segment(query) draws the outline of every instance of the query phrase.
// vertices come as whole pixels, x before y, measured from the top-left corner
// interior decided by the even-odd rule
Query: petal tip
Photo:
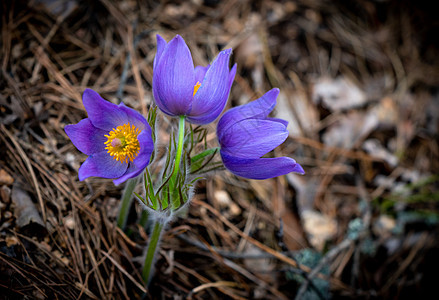
[[[292,172],[294,172],[301,175],[305,175],[305,171],[304,170],[300,164],[296,163],[296,165],[294,167]]]
[[[75,128],[76,130],[77,124],[69,124],[64,127],[64,130],[69,139],[73,142],[72,138],[74,138]]]
[[[89,177],[92,177],[89,175],[85,174],[84,163],[80,166],[80,167],[78,171],[78,179],[81,181],[83,181]]]
[[[179,42],[184,42],[185,43],[184,39],[178,34],[171,40],[177,40]]]
[[[98,95],[99,97],[99,95],[96,91],[92,90],[94,89],[86,88],[83,93],[83,98],[86,97]]]
[[[232,51],[232,48],[228,48],[230,49],[226,49],[222,51],[221,52],[222,55],[231,55]]]
[[[237,67],[237,63],[235,63],[232,67],[230,73],[231,74],[233,74],[233,78],[235,76]]]
[[[69,125],[65,125],[64,130],[68,137],[69,136],[70,138],[69,133],[70,131],[71,133],[72,126],[75,124],[67,124]]]
[[[278,88],[274,88],[272,89],[266,93],[269,93],[275,95],[276,95],[276,98],[280,92],[280,89]]]
[[[125,181],[126,181],[126,179],[116,178],[118,179],[114,179],[113,182],[115,186],[117,186]]]

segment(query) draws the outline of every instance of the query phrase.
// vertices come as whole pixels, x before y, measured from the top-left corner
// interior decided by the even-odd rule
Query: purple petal
[[[219,138],[229,127],[239,121],[250,118],[254,118],[265,119],[268,115],[273,109],[276,104],[276,99],[279,93],[279,89],[275,88],[266,93],[260,98],[247,104],[233,108],[227,111],[221,118],[218,123],[217,128],[217,133]]]
[[[105,143],[108,139],[104,136],[109,132],[97,128],[92,125],[90,120],[87,118],[80,121],[79,123],[65,126],[65,131],[77,149],[85,154],[90,155],[95,153],[100,152],[105,150]]]
[[[282,124],[286,127],[287,127],[289,122],[285,120],[277,118],[268,118],[265,120],[269,120],[274,122],[278,122]]]
[[[234,156],[246,158],[258,158],[262,156],[275,148],[285,141],[288,136],[288,132],[285,126],[281,123],[268,120],[248,119],[229,127],[227,131],[223,133],[222,139],[219,140],[221,145],[222,151]]]
[[[128,165],[119,161],[117,161],[105,151],[103,151],[89,156],[79,169],[78,174],[79,180],[82,181],[87,178],[92,176],[106,178],[117,178],[121,176],[126,172]]]
[[[117,105],[105,100],[96,92],[90,89],[86,89],[83,94],[83,103],[88,115],[91,122],[94,126],[100,129],[107,131],[107,133],[117,126],[122,125],[126,122],[127,118],[125,112],[121,111]]]
[[[262,180],[287,174],[291,172],[295,172],[300,174],[304,174],[303,168],[292,159],[288,157],[270,158],[246,159],[231,156],[221,151],[221,157],[226,168],[234,174],[245,178]]]
[[[134,164],[131,163],[129,167],[127,169],[124,175],[118,178],[113,180],[114,185],[118,185],[124,182],[128,179],[136,177],[144,171],[144,168],[142,169],[137,168]]]
[[[156,36],[157,42],[157,50],[156,55],[154,59],[153,67],[155,70],[156,66],[157,62],[158,62],[167,44],[167,43],[161,36],[157,34]]]
[[[188,115],[188,121],[197,124],[206,124],[211,122],[216,119],[223,110],[226,104],[230,89],[229,83],[230,83],[229,61],[231,54],[231,49],[227,49],[219,53],[218,56],[207,71],[203,81],[197,93],[195,94],[191,110]]]
[[[203,66],[199,66],[195,67],[195,82],[198,83],[196,82],[202,83],[204,78],[207,71],[210,67],[210,65],[209,65],[205,67]]]
[[[182,38],[178,35],[168,43],[156,64],[153,77],[153,92],[156,104],[165,113],[172,116],[184,115],[190,110],[192,103],[195,80],[195,76],[194,67],[190,51]]]
[[[305,172],[301,165],[297,163],[296,164],[294,168],[293,168],[292,172],[297,173],[301,175],[304,175],[305,173]]]
[[[134,165],[138,168],[144,169],[148,164],[152,153],[154,148],[154,146],[153,141],[151,136],[151,132],[150,132],[145,131],[140,134],[139,133],[138,139],[140,147],[140,150],[138,155],[133,161]]]
[[[230,72],[229,73],[229,78],[228,89],[230,90],[234,80],[236,73],[237,68],[237,64],[235,63],[232,68]]]
[[[151,135],[151,128],[147,121],[146,120],[140,113],[133,109],[126,106],[122,103],[119,105],[119,109],[124,112],[125,112],[127,116],[127,121],[126,119],[125,123],[129,122],[132,125],[134,125],[142,131],[148,131]]]
[[[140,146],[140,151],[137,157],[133,161],[127,169],[125,174],[119,178],[115,179],[113,182],[117,185],[125,181],[130,178],[136,177],[143,172],[149,163],[152,152],[153,152],[154,146],[150,132],[145,131],[138,135],[138,139]]]

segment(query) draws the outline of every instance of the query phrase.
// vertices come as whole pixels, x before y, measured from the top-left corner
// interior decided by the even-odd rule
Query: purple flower
[[[301,174],[305,173],[302,167],[293,159],[288,157],[270,158],[260,158],[275,148],[285,141],[288,136],[287,126],[288,122],[280,119],[270,118],[267,116],[273,109],[276,103],[276,99],[279,93],[279,89],[272,89],[260,98],[254,101],[244,105],[230,109],[222,116],[218,123],[217,132],[218,139],[221,147],[220,153],[225,167],[234,174],[243,177],[251,179],[264,179],[271,178],[293,172]]]
[[[83,103],[88,114],[88,118],[82,120],[78,123],[73,125],[67,125],[64,130],[73,143],[80,151],[89,156],[79,169],[78,176],[81,181],[89,177],[94,176],[106,178],[113,178],[116,185],[138,175],[145,169],[149,162],[154,147],[151,128],[144,117],[140,113],[122,104],[116,105],[103,99],[99,94],[90,89],[85,89],[83,96]]]
[[[229,59],[232,51],[229,49],[221,51],[212,64],[206,67],[198,66],[195,69],[190,51],[182,37],[177,35],[168,43],[159,35],[157,35],[157,53],[154,60],[153,83],[153,93],[156,105],[166,114],[172,116],[186,116],[188,121],[195,124],[207,124],[215,120],[224,109],[236,72],[236,63],[229,72]]]

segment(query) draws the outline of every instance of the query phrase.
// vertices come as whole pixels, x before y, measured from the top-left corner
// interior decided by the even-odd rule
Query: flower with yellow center
[[[154,60],[152,89],[155,103],[162,112],[173,117],[177,117],[184,116],[187,122],[198,125],[204,125],[213,122],[221,113],[225,107],[236,72],[236,64],[230,69],[229,62],[232,54],[232,50],[228,49],[221,51],[210,65],[206,66],[194,66],[190,50],[181,36],[177,35],[169,43],[159,35],[157,35],[157,53]]]
[[[149,163],[154,147],[151,128],[146,119],[138,112],[122,104],[117,105],[105,100],[97,93],[90,89],[85,89],[83,96],[83,101],[88,117],[75,124],[66,125],[65,130],[75,146],[88,157],[78,170],[78,176],[81,181],[91,176],[106,178],[112,178],[115,184],[119,184],[130,178],[134,178],[142,173]]]
[[[107,137],[107,141],[105,142],[106,148],[105,148],[108,152],[114,159],[123,163],[128,163],[128,161],[133,161],[139,153],[140,147],[137,137],[141,131],[139,129],[129,123],[117,127],[110,131],[108,135],[104,135]]]

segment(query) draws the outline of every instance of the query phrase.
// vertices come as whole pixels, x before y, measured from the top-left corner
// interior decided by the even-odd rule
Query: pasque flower
[[[293,159],[288,157],[268,158],[260,158],[275,148],[285,141],[288,135],[287,126],[288,122],[282,119],[270,118],[267,116],[273,109],[276,103],[276,99],[279,93],[279,89],[272,89],[260,98],[254,101],[244,105],[230,109],[222,116],[218,123],[217,130],[217,135],[221,148],[220,153],[225,167],[234,174],[243,177],[251,179],[265,179],[283,175],[292,172],[304,174],[303,168]]]
[[[137,176],[145,169],[149,162],[154,147],[151,128],[144,117],[139,113],[123,104],[117,105],[105,100],[97,93],[90,89],[85,89],[83,96],[83,103],[88,114],[88,118],[82,120],[78,123],[73,125],[66,125],[65,131],[75,146],[88,157],[79,169],[78,176],[81,181],[92,176],[114,179],[114,184],[119,184],[130,178]]]
[[[207,124],[213,121],[220,115],[224,108],[236,73],[236,63],[230,71],[229,69],[229,59],[231,55],[231,49],[221,51],[212,64],[206,67],[198,66],[195,69],[190,51],[182,37],[177,35],[168,43],[159,35],[157,35],[157,53],[154,60],[153,83],[153,93],[156,105],[166,114],[172,116],[185,116],[188,121],[195,124]]]

